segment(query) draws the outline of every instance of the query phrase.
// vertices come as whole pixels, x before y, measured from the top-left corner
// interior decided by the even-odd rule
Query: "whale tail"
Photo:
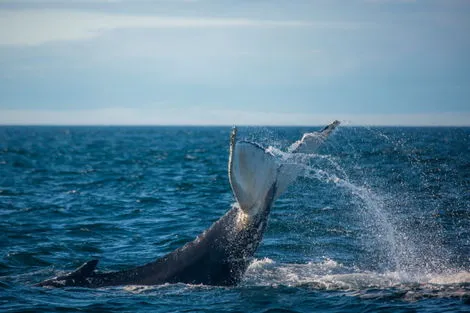
[[[328,125],[318,132],[306,133],[302,136],[301,140],[299,140],[294,143],[288,148],[288,152],[293,153],[314,153],[318,148],[327,138],[334,130],[340,123],[337,119],[335,121]]]
[[[217,251],[211,254],[205,250],[212,248],[212,243],[218,240],[208,235],[203,235],[194,241],[153,262],[133,269],[116,272],[100,273],[95,272],[99,260],[90,260],[71,273],[44,281],[34,286],[43,287],[65,287],[69,286],[100,287],[133,283],[142,284],[154,284],[166,282],[198,282],[212,284],[217,284],[221,282],[226,285],[236,283],[236,279],[231,281],[234,274],[227,274],[229,278],[220,281],[210,275],[219,275],[221,271],[225,271],[227,259],[223,259],[223,263],[218,263],[210,258],[221,254]],[[269,206],[303,171],[303,166],[293,163],[286,163],[274,156],[271,152],[254,143],[243,141],[236,142],[236,128],[232,130],[228,171],[230,183],[235,197],[241,210],[252,217]],[[312,138],[324,140],[340,122],[335,121],[318,133],[305,134],[302,139],[291,146],[291,153],[299,153],[316,150],[319,141]],[[205,266],[212,266],[211,262],[215,262],[215,270],[207,269],[207,277],[196,271],[189,273],[187,269],[192,269],[194,264],[199,265],[204,262]],[[212,233],[220,231],[220,226],[225,229],[225,220],[230,220],[230,215],[225,215],[229,218],[219,220],[207,231]],[[196,260],[183,260],[184,256],[200,249],[202,245],[202,250],[198,251]],[[175,262],[181,269],[173,269],[170,262]],[[199,244],[203,237],[210,238],[203,243]],[[245,256],[241,259],[235,258],[236,262],[245,260]],[[207,259],[211,259],[210,263],[205,263]],[[252,249],[257,247],[250,244]]]
[[[278,171],[278,166],[273,155],[257,144],[244,141],[236,142],[237,129],[234,127],[232,131],[230,147],[229,166],[228,170],[229,174],[229,180],[235,197],[241,209],[248,214],[256,214],[257,209],[260,209],[276,182]]]
[[[337,120],[336,120],[321,130],[317,132],[305,133],[300,140],[293,143],[287,150],[291,154],[305,153],[306,154],[315,152],[319,147],[336,128],[341,123]],[[281,165],[279,172],[279,179],[277,192],[275,197],[279,197],[297,177],[302,175],[306,168],[302,164],[292,163],[285,163]]]
[[[270,200],[273,201],[280,196],[297,177],[302,174],[304,170],[304,166],[294,163],[282,163],[282,161],[276,159],[272,153],[255,143],[243,141],[236,142],[237,129],[233,127],[231,137],[229,163],[229,180],[235,197],[241,209],[248,214],[255,214],[258,208],[259,210],[269,195],[274,185],[275,191]],[[313,153],[326,139],[340,123],[336,120],[318,132],[307,133],[303,135],[302,139],[297,141],[288,148],[288,152],[293,153]]]

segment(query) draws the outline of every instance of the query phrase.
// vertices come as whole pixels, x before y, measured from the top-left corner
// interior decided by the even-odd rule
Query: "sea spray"
[[[324,261],[301,264],[279,263],[266,258],[253,262],[248,271],[244,284],[267,285],[309,286],[316,289],[339,290],[349,290],[397,288],[397,296],[412,300],[430,296],[453,296],[461,294],[468,295],[467,291],[454,290],[454,287],[435,287],[436,283],[463,284],[468,283],[469,273],[465,270],[449,267],[446,259],[448,253],[441,243],[439,227],[433,220],[417,225],[403,218],[403,211],[408,212],[413,209],[412,196],[380,188],[380,184],[375,184],[373,175],[368,176],[366,171],[357,162],[354,168],[343,165],[347,160],[340,159],[336,156],[325,154],[288,154],[279,149],[270,147],[268,151],[278,157],[279,162],[295,164],[303,168],[300,186],[294,187],[294,193],[314,194],[319,185],[327,185],[329,189],[336,189],[333,193],[341,196],[331,201],[349,199],[350,210],[356,216],[361,228],[366,234],[362,238],[363,249],[374,255],[370,261],[380,264],[370,264],[364,263],[359,266],[345,266],[325,256]],[[361,172],[366,175],[361,181],[356,181],[349,176],[356,176],[350,169]],[[384,293],[363,295],[371,298],[382,297]],[[299,218],[298,223],[310,223]],[[328,270],[324,271],[326,263]]]
[[[406,220],[401,220],[401,214],[396,214],[398,206],[410,206],[407,195],[397,194],[388,194],[384,191],[370,186],[364,182],[372,179],[368,177],[364,178],[362,183],[354,182],[349,176],[346,169],[336,157],[330,155],[312,154],[290,154],[271,147],[269,151],[278,157],[281,163],[295,163],[304,169],[302,178],[312,179],[338,187],[350,198],[351,209],[355,212],[362,224],[362,228],[368,233],[364,235],[362,244],[365,251],[369,251],[375,263],[371,268],[384,272],[397,272],[403,281],[416,281],[422,276],[432,273],[442,272],[447,266],[445,258],[447,254],[444,248],[440,246],[440,239],[436,238],[436,234],[418,225],[414,228],[409,226]],[[429,249],[430,244],[434,249]]]

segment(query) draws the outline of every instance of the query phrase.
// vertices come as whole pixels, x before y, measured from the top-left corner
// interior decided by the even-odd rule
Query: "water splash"
[[[454,274],[460,270],[450,267],[446,260],[449,253],[441,244],[442,240],[439,236],[439,226],[432,222],[427,221],[428,225],[434,226],[435,233],[423,228],[410,229],[400,214],[396,214],[397,207],[413,205],[407,202],[407,195],[388,193],[382,190],[373,188],[366,183],[355,182],[336,158],[331,155],[309,154],[291,154],[272,147],[268,150],[276,156],[281,162],[295,164],[303,168],[303,177],[310,180],[314,179],[323,183],[332,184],[339,188],[351,198],[355,213],[363,223],[362,228],[368,233],[363,243],[364,250],[375,253],[375,257],[380,263],[378,267],[381,272],[392,272],[402,281],[418,281],[423,277],[438,273]]]
[[[438,297],[456,297],[461,298],[470,297],[470,272],[462,271],[451,274],[429,274],[413,279],[404,280],[402,273],[391,271],[380,273],[368,271],[361,271],[356,268],[351,268],[327,258],[318,263],[296,264],[279,264],[268,258],[255,260],[248,269],[243,282],[243,286],[277,286],[306,287],[321,290],[346,291],[355,296],[371,298],[394,297],[412,301],[423,298]]]

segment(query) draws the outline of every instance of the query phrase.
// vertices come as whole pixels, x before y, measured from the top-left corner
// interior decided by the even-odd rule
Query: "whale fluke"
[[[335,121],[325,127],[321,130],[317,132],[305,133],[302,138],[291,145],[287,150],[291,155],[290,156],[301,153],[307,154],[316,152],[318,148],[334,130],[340,123],[337,119]],[[286,162],[281,163],[278,170],[277,189],[275,196],[275,199],[279,197],[299,176],[303,175],[305,168],[303,165],[296,162],[291,162],[288,157]]]
[[[325,127],[319,132],[305,133],[302,138],[294,143],[288,148],[288,152],[293,153],[314,153],[317,149],[327,138],[340,123],[340,121],[336,120]]]
[[[241,209],[248,214],[254,214],[254,208],[261,208],[261,203],[266,200],[266,196],[277,180],[278,168],[274,156],[255,143],[243,141],[235,143],[237,129],[233,128],[232,132],[229,161],[229,180],[235,197]]]

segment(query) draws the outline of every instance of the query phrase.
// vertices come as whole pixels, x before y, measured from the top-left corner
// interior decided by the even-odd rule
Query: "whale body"
[[[98,260],[90,260],[71,273],[40,282],[35,286],[46,287],[67,287],[76,286],[92,288],[123,285],[156,285],[166,283],[179,283],[230,286],[240,282],[262,239],[272,205],[282,193],[301,173],[302,169],[294,164],[283,164],[277,161],[273,154],[256,143],[236,140],[236,127],[231,133],[228,174],[231,187],[236,200],[229,211],[194,240],[166,255],[150,263],[127,270],[100,273],[96,271]],[[335,121],[319,132],[305,134],[300,140],[291,145],[288,150],[291,153],[311,153],[320,145],[339,123]]]

